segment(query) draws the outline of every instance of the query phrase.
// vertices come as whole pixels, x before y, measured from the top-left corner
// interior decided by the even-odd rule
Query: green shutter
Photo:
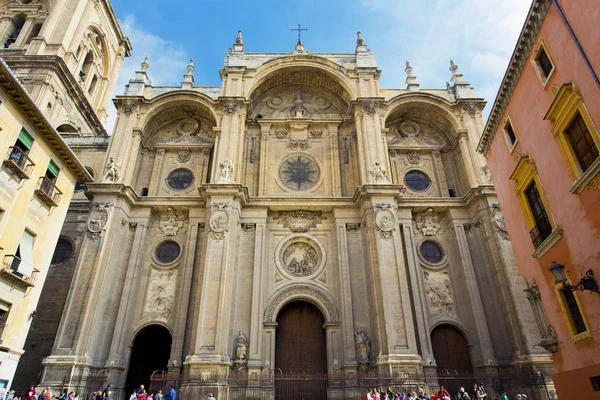
[[[58,177],[60,170],[56,164],[51,160],[48,165],[48,170],[54,177]]]
[[[18,141],[19,143],[20,141],[21,146],[26,148],[22,149],[23,150],[30,150],[32,146],[33,142],[33,140],[31,136],[30,136],[23,128],[19,134]]]

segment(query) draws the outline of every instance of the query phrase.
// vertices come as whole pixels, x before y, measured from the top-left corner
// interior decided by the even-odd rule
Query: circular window
[[[420,253],[424,260],[430,263],[434,264],[438,264],[442,261],[444,257],[444,253],[441,247],[437,243],[430,241],[426,241],[421,244],[420,249]]]
[[[62,264],[70,259],[73,254],[73,246],[71,242],[66,239],[60,238],[56,246],[51,262],[52,265],[57,265]]]
[[[167,180],[168,185],[172,188],[176,190],[182,190],[188,188],[192,183],[194,179],[193,175],[190,171],[186,169],[181,168],[173,171],[168,175]]]
[[[309,189],[316,185],[319,179],[320,173],[319,168],[315,161],[305,156],[294,156],[286,159],[281,165],[279,171],[280,178],[284,185],[290,189],[299,191]]]
[[[406,186],[410,189],[414,191],[424,191],[428,189],[431,185],[431,180],[428,175],[420,171],[416,170],[411,171],[407,172],[404,179]]]
[[[157,261],[161,263],[166,264],[170,263],[174,261],[179,257],[181,250],[180,245],[173,241],[164,242],[158,246],[155,252],[155,256]]]

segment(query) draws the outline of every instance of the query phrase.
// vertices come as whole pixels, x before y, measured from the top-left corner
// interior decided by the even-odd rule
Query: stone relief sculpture
[[[106,229],[109,217],[109,213],[114,205],[109,202],[107,203],[97,203],[93,206],[97,209],[90,214],[87,225],[87,231],[88,237],[93,241],[97,241],[102,237],[103,233]]]
[[[115,182],[119,179],[118,167],[114,161],[114,157],[110,157],[108,162],[106,166],[106,171],[103,177],[102,182]]]
[[[412,164],[418,164],[422,161],[421,160],[419,152],[415,151],[410,151],[407,156],[407,160]]]
[[[212,212],[209,223],[210,232],[212,237],[216,240],[223,240],[228,229],[229,225],[229,213],[224,209],[230,205],[223,202],[223,204],[216,204],[213,206],[217,208],[217,210]]]
[[[424,271],[424,276],[426,291],[430,312],[433,314],[440,314],[455,317],[455,303],[454,303],[449,275],[447,271],[439,272],[432,272]]]
[[[495,225],[497,231],[501,238],[508,241],[509,237],[507,229],[504,218],[501,212],[500,205],[498,204],[491,205],[492,211],[492,218]]]
[[[372,167],[368,170],[371,176],[372,180],[375,184],[382,184],[389,183],[389,179],[388,179],[386,171],[383,169],[378,161],[376,161]]]
[[[232,161],[228,158],[226,158],[223,162],[219,163],[219,169],[220,167],[219,173],[217,179],[217,183],[228,183],[232,182],[233,176],[233,172],[234,170]]]
[[[542,347],[551,353],[556,353],[558,350],[558,342],[554,330],[548,321],[542,303],[539,288],[534,279],[531,286],[528,282],[528,288],[524,290],[527,294],[527,298],[531,305],[536,323],[542,340],[538,345]]]
[[[239,331],[236,342],[236,357],[237,361],[246,360],[247,356],[247,348],[249,343],[248,339],[244,334],[242,331]]]
[[[176,236],[179,231],[183,228],[184,222],[187,218],[187,213],[182,212],[178,212],[172,207],[168,207],[166,212],[158,217],[159,221],[159,225],[164,237],[171,236]]]
[[[482,167],[481,168],[482,174],[480,177],[480,183],[483,184],[492,184],[491,173],[489,168],[490,167],[486,165]]]
[[[178,151],[178,156],[177,154],[178,161],[182,163],[186,163],[190,160],[191,156],[191,151],[188,149],[183,149]]]
[[[355,331],[355,337],[356,355],[358,364],[360,369],[364,372],[368,367],[370,357],[371,349],[371,342],[364,331]]]
[[[168,320],[171,316],[175,301],[174,294],[177,274],[173,271],[161,272],[153,269],[146,302],[145,312],[154,314],[154,316],[160,319]]]
[[[435,213],[431,207],[425,211],[416,215],[415,222],[418,229],[425,236],[436,236],[440,231],[440,215]]]
[[[294,210],[296,211],[280,211],[278,214],[278,220],[284,227],[289,228],[293,232],[308,232],[310,228],[315,228],[323,219],[321,211]]]
[[[318,265],[318,257],[317,250],[309,244],[304,242],[299,242],[292,244],[285,249],[283,256],[284,265],[289,273],[296,276],[308,276],[312,274]]]

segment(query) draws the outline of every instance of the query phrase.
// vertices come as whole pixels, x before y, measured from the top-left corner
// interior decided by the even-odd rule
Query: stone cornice
[[[34,56],[30,55],[26,56],[13,56],[9,55],[4,57],[5,62],[9,65],[12,70],[19,68],[38,68],[42,67],[48,70],[54,71],[58,76],[59,80],[65,85],[76,109],[80,110],[82,116],[94,131],[94,134],[100,136],[108,136],[104,127],[98,117],[95,111],[90,104],[83,90],[79,85],[69,70],[63,59],[57,56],[51,55]]]
[[[11,71],[4,61],[0,58],[0,84],[7,96],[17,107],[19,111],[27,117],[29,123],[51,148],[60,157],[77,179],[79,182],[91,182],[93,179],[60,135],[45,117],[36,105],[25,89]]]
[[[482,136],[478,145],[477,151],[485,155],[488,151],[516,86],[518,80],[526,64],[527,60],[547,12],[551,4],[551,0],[534,0],[530,9],[504,76],[492,108]]]

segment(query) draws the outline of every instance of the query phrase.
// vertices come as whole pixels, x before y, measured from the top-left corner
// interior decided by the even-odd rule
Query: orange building
[[[487,158],[519,268],[531,284],[528,295],[544,340],[539,344],[552,353],[555,363],[553,379],[560,399],[600,399],[600,296],[594,274],[600,279],[600,116],[600,2],[596,0],[534,0],[498,93],[478,148]]]

